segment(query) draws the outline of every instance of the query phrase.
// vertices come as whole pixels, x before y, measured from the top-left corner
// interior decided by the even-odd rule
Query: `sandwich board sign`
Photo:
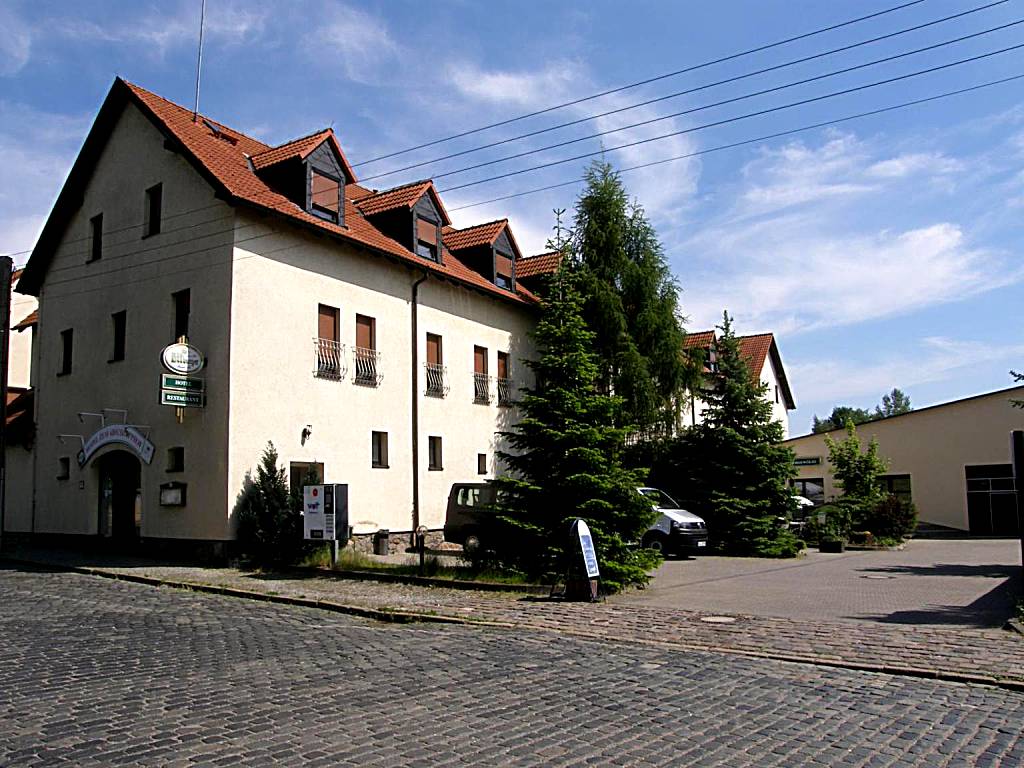
[[[575,531],[578,538],[588,578],[595,579],[600,577],[596,552],[588,525],[584,520],[578,519],[574,524]]]

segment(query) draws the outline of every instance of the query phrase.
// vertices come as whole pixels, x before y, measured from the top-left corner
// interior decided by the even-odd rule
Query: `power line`
[[[944,47],[1006,29],[1024,23],[1024,19],[1015,21],[985,30],[916,49],[907,51],[803,79],[683,110],[634,123],[528,150],[434,175],[435,180],[490,166],[612,134],[641,127],[729,104],[835,77]]]
[[[439,144],[494,128],[510,124],[613,94],[712,66],[829,32],[898,11],[924,2],[927,0],[913,0],[866,15],[735,53],[670,72],[558,104],[539,110],[462,132],[356,163],[354,167],[358,167]]]
[[[841,90],[775,107],[768,108],[745,114],[624,144],[517,170],[439,190],[440,194],[559,165],[661,140],[709,128],[784,110],[912,78],[1024,48],[1024,43],[994,51],[863,85]]]
[[[840,53],[944,23],[1004,4],[1007,0],[996,1],[961,12],[889,33],[775,65],[721,80],[587,116],[456,152],[373,175],[361,180],[365,182],[429,165],[551,132],[568,127],[646,106],[722,85],[746,79]]]
[[[932,96],[817,123],[705,149],[615,170],[618,174],[647,168],[717,152],[763,142],[841,123],[898,110],[975,91],[1024,78],[1024,73]],[[454,207],[447,209],[453,212],[481,206],[492,203],[521,197],[581,183],[585,179],[581,177],[570,180]]]

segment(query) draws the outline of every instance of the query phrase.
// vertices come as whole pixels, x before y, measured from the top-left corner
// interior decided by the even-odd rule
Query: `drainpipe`
[[[421,277],[412,284],[411,307],[411,359],[412,363],[411,382],[412,472],[412,532],[410,536],[410,543],[414,543],[415,533],[420,524],[419,473],[418,449],[419,445],[418,402],[418,290],[420,285],[427,280],[427,276],[424,272]]]

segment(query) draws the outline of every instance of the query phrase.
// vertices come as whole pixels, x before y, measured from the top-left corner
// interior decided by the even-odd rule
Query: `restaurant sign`
[[[166,346],[161,353],[161,362],[167,370],[173,373],[184,375],[195,373],[202,369],[205,364],[205,358],[197,348],[187,343],[176,343]]]
[[[82,450],[78,454],[77,459],[80,467],[84,467],[95,453],[102,448],[111,444],[118,444],[123,445],[132,450],[147,465],[151,463],[155,450],[154,446],[135,426],[123,424],[115,424],[103,427],[84,441]]]
[[[816,466],[821,464],[821,457],[815,456],[813,457],[796,457],[794,460],[794,466]]]

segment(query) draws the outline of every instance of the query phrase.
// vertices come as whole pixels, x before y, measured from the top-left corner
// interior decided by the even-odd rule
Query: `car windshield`
[[[657,508],[662,509],[679,509],[679,505],[669,496],[661,490],[652,488],[644,488],[639,490],[643,495],[652,501]]]

